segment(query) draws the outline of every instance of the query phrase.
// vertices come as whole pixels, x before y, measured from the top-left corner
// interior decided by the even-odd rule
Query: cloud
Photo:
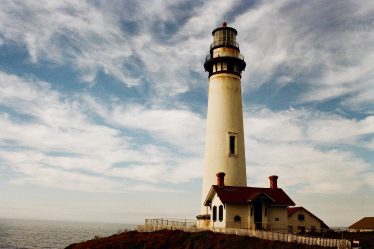
[[[197,114],[188,110],[168,109],[170,110],[156,109],[146,109],[140,106],[129,106],[129,108],[119,106],[112,112],[112,120],[119,125],[133,129],[145,130],[153,134],[158,140],[167,142],[176,147],[181,147],[186,151],[193,150],[202,146],[205,132],[204,128],[205,124],[204,119]]]
[[[145,132],[153,137],[159,142],[164,142],[172,146],[176,150],[180,152],[187,153],[191,152],[200,153],[198,150],[203,146],[205,130],[205,119],[198,113],[193,112],[186,106],[182,104],[175,107],[164,108],[157,106],[151,107],[147,107],[138,103],[127,103],[115,101],[108,106],[98,99],[84,94],[83,99],[90,110],[94,110],[98,115],[108,123],[116,127],[124,129],[129,129],[135,132]]]
[[[372,47],[374,40],[372,32],[374,25],[372,18],[374,11],[373,1],[364,1],[359,4],[354,1],[327,2],[323,1],[304,2],[276,1],[265,1],[259,3],[236,18],[233,24],[239,31],[239,42],[247,62],[247,67],[244,78],[250,79],[246,86],[253,90],[268,82],[275,82],[281,86],[297,83],[305,85],[305,90],[299,94],[298,101],[302,103],[319,102],[341,97],[346,98],[343,106],[354,109],[370,104],[374,97],[369,89],[373,88],[374,58]],[[287,77],[287,81],[280,81],[278,79]]]
[[[246,114],[245,124],[246,134],[246,150],[249,181],[251,185],[255,184],[268,185],[267,180],[268,175],[279,174],[283,186],[296,188],[296,192],[311,193],[320,193],[353,192],[363,187],[372,185],[370,180],[373,176],[370,162],[360,155],[354,153],[354,150],[345,149],[344,146],[350,146],[364,150],[368,156],[371,150],[370,144],[361,139],[374,134],[373,117],[368,117],[362,120],[354,120],[305,109],[299,110],[292,109],[287,111],[274,112],[266,108],[261,107]]]
[[[202,149],[188,150],[189,145],[194,144],[194,149],[202,147],[202,141],[193,131],[197,128],[204,130],[200,127],[202,122],[200,116],[187,110],[151,110],[135,108],[126,109],[122,106],[110,105],[101,105],[96,102],[96,109],[86,101],[93,98],[86,95],[67,96],[52,89],[49,83],[21,78],[17,76],[0,73],[0,107],[7,107],[0,116],[0,122],[2,129],[0,136],[0,159],[4,161],[6,165],[18,173],[18,177],[11,182],[36,184],[44,186],[79,190],[86,191],[128,191],[132,189],[144,189],[166,191],[163,187],[153,184],[185,182],[200,176],[200,167],[201,163],[199,159]],[[108,116],[113,118],[100,124],[95,117],[100,116],[100,110],[110,110]],[[138,141],[138,136],[131,131],[143,131],[146,140]],[[120,115],[124,115],[123,121],[124,125],[116,121]],[[179,143],[180,153],[170,146]],[[161,144],[155,139],[163,137],[166,144]],[[126,186],[126,181],[135,181],[132,187]],[[187,121],[196,122],[191,127],[187,126]],[[59,176],[60,180],[52,180]],[[122,127],[130,129],[123,131]],[[112,123],[119,125],[113,127]],[[66,183],[62,184],[63,179]]]
[[[36,63],[42,60],[46,61],[50,61],[61,64],[71,64],[78,68],[84,80],[89,82],[93,81],[98,71],[102,70],[106,73],[114,76],[129,85],[137,84],[139,78],[129,74],[125,74],[122,66],[124,61],[128,60],[132,54],[131,49],[132,45],[120,28],[116,23],[115,19],[101,11],[98,8],[83,1],[78,2],[72,1],[53,3],[49,1],[5,1],[0,15],[2,35],[6,42],[14,42],[26,45],[32,63]]]
[[[73,171],[79,169],[79,166],[71,165],[68,167],[75,170],[70,171],[63,169],[64,167],[57,164],[60,162],[59,158],[53,159],[34,151],[11,152],[7,151],[1,151],[0,157],[8,163],[12,165],[12,169],[19,174],[17,177],[10,180],[10,184],[24,185],[28,185],[28,184],[40,186],[48,188],[57,188],[77,191],[98,192],[112,192],[122,188],[122,186],[114,181],[112,181],[104,176],[96,176]],[[48,165],[45,161],[50,161],[54,161]]]
[[[168,34],[167,26],[179,25],[179,18],[186,18],[185,11],[175,11],[180,7],[191,10],[193,5],[175,1],[158,1],[150,3],[121,1],[115,1],[111,6],[101,3],[91,4],[86,1],[67,1],[53,4],[49,1],[5,1],[0,12],[0,22],[1,36],[5,43],[13,43],[26,46],[29,54],[31,63],[52,62],[63,65],[70,65],[76,72],[82,76],[81,80],[91,83],[97,81],[97,74],[101,72],[114,77],[130,87],[149,84],[158,93],[162,95],[173,95],[187,91],[192,84],[196,83],[191,74],[195,69],[196,61],[201,61],[204,54],[200,45],[201,37],[192,39],[173,37],[173,34]],[[202,73],[202,68],[200,64],[198,73]]]
[[[307,103],[325,101],[336,98],[345,98],[339,102],[345,107],[370,113],[368,106],[374,97],[372,93],[374,56],[371,48],[374,41],[372,16],[374,9],[372,0],[359,3],[347,0],[337,2],[315,1],[306,3],[283,1],[259,1],[249,8],[244,8],[242,1],[206,1],[203,5],[182,1],[164,1],[142,2],[114,1],[110,6],[100,1],[90,5],[87,1],[69,1],[54,3],[47,1],[5,1],[0,11],[1,39],[3,44],[13,42],[26,46],[32,63],[48,61],[64,65],[70,64],[81,76],[83,81],[94,82],[99,72],[103,72],[120,80],[129,87],[146,86],[152,89],[151,102],[159,102],[194,89],[206,88],[200,83],[205,81],[202,63],[211,41],[210,31],[234,10],[240,8],[239,14],[233,16],[234,21],[230,24],[238,29],[240,46],[248,65],[243,78],[250,80],[245,85],[253,90],[269,82],[275,82],[281,86],[297,83],[305,85],[305,91],[299,92],[297,98],[300,103]]]
[[[147,107],[132,103],[120,103],[116,100],[108,103],[104,103],[88,94],[66,95],[55,90],[46,82],[31,80],[12,75],[0,73],[0,107],[7,107],[0,116],[2,131],[0,138],[0,159],[18,175],[11,182],[21,184],[35,184],[47,187],[74,189],[85,191],[120,191],[147,190],[170,191],[162,185],[167,183],[178,184],[201,177],[205,128],[205,120],[200,114],[192,112],[185,107],[165,109],[158,107]],[[373,117],[369,116],[360,120],[345,118],[336,114],[321,113],[310,109],[292,109],[276,112],[258,105],[245,113],[246,149],[249,181],[251,185],[264,185],[268,175],[278,173],[286,186],[298,186],[298,191],[326,193],[342,190],[346,184],[350,184],[350,191],[354,191],[366,185],[370,186],[371,169],[368,162],[352,151],[343,149],[345,145],[368,151],[372,149],[372,142],[369,138],[374,132]],[[134,183],[129,187],[129,181]],[[305,168],[309,173],[305,175]]]
[[[65,188],[69,186],[84,191],[95,185],[92,191],[130,190],[126,181],[134,183],[132,189],[168,191],[161,185],[190,181],[201,176],[202,155],[205,133],[205,120],[202,114],[191,111],[186,103],[168,101],[179,94],[206,88],[206,79],[202,67],[203,59],[211,41],[210,31],[232,10],[241,7],[242,2],[208,1],[198,5],[181,1],[128,2],[116,1],[111,6],[99,1],[95,2],[5,1],[0,11],[0,46],[9,43],[27,47],[30,63],[41,64],[46,61],[70,66],[80,74],[83,81],[95,82],[98,73],[103,72],[121,81],[128,87],[146,87],[151,99],[146,103],[131,103],[115,100],[105,102],[88,94],[67,95],[54,89],[52,84],[4,73],[0,74],[0,119],[2,130],[0,137],[1,159],[16,172],[19,185],[28,183]],[[370,0],[359,4],[353,1],[327,2],[257,1],[251,8],[243,9],[229,24],[239,30],[238,42],[248,64],[243,79],[244,87],[254,91],[269,83],[274,83],[282,87],[297,83],[305,86],[297,95],[299,103],[319,103],[341,97],[340,104],[345,107],[366,112],[360,120],[306,108],[274,111],[262,106],[247,113],[246,126],[247,157],[249,177],[253,183],[260,184],[270,174],[277,173],[288,184],[303,191],[326,193],[344,189],[344,184],[351,183],[352,192],[371,182],[372,175],[367,157],[358,155],[353,148],[366,152],[373,149],[373,119],[370,105],[373,98],[373,51],[372,17],[374,5]],[[57,180],[58,176],[67,181],[66,185]],[[314,173],[305,175],[305,168]]]
[[[297,193],[314,193],[325,194],[354,192],[370,184],[370,179],[373,175],[369,173],[371,165],[352,153],[346,152],[339,150],[323,150],[312,145],[302,144],[288,144],[280,143],[271,145],[267,143],[248,139],[248,151],[252,153],[252,157],[248,157],[248,174],[253,184],[268,185],[267,178],[270,175],[275,174],[280,176],[281,187],[291,189]]]
[[[250,135],[258,140],[278,142],[297,142],[312,143],[318,145],[328,144],[332,145],[337,144],[341,144],[354,145],[360,147],[365,147],[362,138],[374,134],[374,116],[368,116],[360,120],[356,119],[343,117],[337,114],[325,113],[308,109],[297,109],[291,108],[288,110],[275,112],[263,107],[253,107],[251,112],[247,112],[247,118],[246,123],[250,123],[252,126],[247,128]]]

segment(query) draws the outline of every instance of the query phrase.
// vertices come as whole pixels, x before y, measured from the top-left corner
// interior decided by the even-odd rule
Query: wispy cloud
[[[203,56],[201,47],[194,43],[197,39],[187,41],[176,38],[165,37],[166,28],[162,26],[167,22],[175,26],[178,17],[183,17],[175,10],[181,2],[161,1],[149,3],[117,1],[113,8],[103,4],[92,5],[85,1],[78,2],[72,1],[53,3],[46,1],[6,1],[0,13],[2,36],[5,42],[13,42],[26,45],[32,64],[41,61],[50,61],[60,64],[70,64],[82,76],[82,80],[88,82],[94,82],[97,74],[101,71],[116,78],[129,86],[134,86],[152,82],[151,87],[163,94],[172,94],[184,92],[189,88],[191,72],[196,64]],[[161,58],[164,63],[159,63]],[[121,12],[117,11],[120,6]]]
[[[370,144],[364,142],[362,138],[374,134],[373,118],[369,117],[361,121],[353,120],[334,115],[329,115],[309,110],[291,110],[279,112],[273,112],[266,108],[260,108],[247,113],[245,122],[246,126],[246,149],[249,177],[253,184],[267,184],[267,176],[278,173],[281,178],[284,186],[296,187],[296,192],[321,193],[325,194],[348,191],[353,192],[365,186],[372,186],[371,181],[373,175],[370,162],[364,160],[357,154],[344,146],[350,146],[368,151],[372,150]],[[347,184],[351,187],[346,188]]]
[[[92,185],[91,181],[100,181],[109,182],[113,184],[98,184],[94,186],[105,186],[102,190],[132,190],[119,182],[123,179],[151,183],[188,181],[199,176],[201,161],[195,156],[201,154],[202,148],[202,139],[198,139],[195,129],[202,130],[200,116],[186,110],[148,110],[131,107],[128,111],[120,109],[124,106],[114,107],[109,116],[108,124],[98,124],[88,111],[87,96],[65,96],[52,89],[47,82],[33,81],[2,73],[0,79],[0,105],[11,109],[10,113],[5,113],[0,116],[2,131],[0,136],[2,148],[2,159],[11,167],[22,175],[22,182],[44,185],[48,184],[63,188],[67,186],[81,190],[87,190],[86,186]],[[111,119],[116,124],[146,133],[150,138],[154,137],[167,144],[161,144],[156,141],[141,142],[130,132],[123,131],[110,125]],[[65,177],[66,184],[51,180],[55,177]],[[167,145],[179,145],[181,153],[176,152]],[[29,116],[26,120],[16,120],[18,115]],[[195,121],[196,125],[189,127],[186,121]],[[191,168],[190,174],[185,174],[183,167]],[[193,144],[195,150],[187,149]],[[101,109],[109,108],[103,105]],[[121,115],[124,117],[117,122]],[[100,191],[100,187],[94,188]],[[67,184],[72,182],[76,184]]]
[[[16,42],[27,46],[31,62],[35,63],[41,60],[47,60],[62,64],[70,63],[82,76],[84,81],[93,82],[98,72],[102,71],[117,78],[128,86],[146,85],[152,88],[156,95],[173,95],[183,93],[195,88],[202,88],[204,78],[201,63],[211,38],[206,35],[234,9],[244,4],[238,0],[230,3],[223,1],[208,1],[199,7],[192,2],[188,4],[184,1],[128,2],[115,1],[112,8],[100,2],[93,5],[85,1],[53,3],[46,1],[6,1],[0,13],[2,39],[6,42]],[[327,100],[339,97],[346,97],[344,104],[356,109],[369,104],[373,97],[371,93],[373,74],[374,56],[371,48],[374,41],[372,14],[374,9],[372,1],[364,1],[359,4],[353,1],[334,2],[316,1],[306,3],[302,2],[276,1],[259,1],[252,8],[244,9],[234,20],[233,24],[239,31],[239,41],[248,65],[244,78],[248,79],[245,86],[254,89],[268,82],[276,82],[282,85],[292,84],[296,82],[305,84],[308,90],[299,94],[298,98],[301,103]]]
[[[94,180],[108,184],[96,184],[92,191],[109,191],[145,189],[144,184],[179,183],[201,177],[203,143],[205,119],[198,114],[186,109],[174,109],[146,108],[138,105],[113,102],[109,104],[105,104],[88,95],[65,96],[50,87],[47,82],[33,81],[1,73],[0,105],[12,109],[0,117],[3,132],[0,137],[2,142],[1,159],[20,174],[20,178],[12,182],[37,184],[44,186],[73,189],[88,190]],[[374,134],[372,116],[362,120],[349,119],[336,115],[329,115],[306,109],[274,112],[262,106],[247,113],[245,121],[249,178],[262,185],[267,176],[276,173],[283,177],[289,186],[305,185],[299,190],[313,192],[334,192],[349,182],[352,191],[370,183],[369,164],[354,154],[338,147],[343,145],[360,147],[367,150],[371,148],[370,143],[361,141],[363,137]],[[138,182],[142,187],[124,188],[127,180]],[[27,115],[29,119],[17,120],[17,115]],[[61,184],[59,180],[54,181],[55,176],[65,180],[67,184]],[[147,139],[142,141],[139,137],[139,131]],[[309,169],[314,174],[305,174],[305,168]],[[324,179],[329,176],[330,181],[326,183]],[[166,190],[159,185],[158,190]],[[97,120],[98,115],[104,122]]]
[[[356,106],[348,106],[352,108],[357,107],[358,102],[363,105],[371,103],[370,99],[374,98],[370,90],[374,84],[373,79],[374,74],[373,35],[374,23],[371,17],[373,13],[374,6],[372,1],[364,1],[359,4],[354,1],[317,1],[309,2],[270,1],[262,2],[252,9],[239,16],[233,25],[240,30],[241,47],[245,54],[248,66],[246,72],[246,77],[250,83],[246,85],[252,88],[256,88],[267,82],[275,81],[280,85],[298,83],[306,84],[309,90],[302,92],[299,97],[299,102],[322,101],[349,95],[346,104],[350,104],[354,101]],[[287,81],[279,81],[281,77],[286,77]],[[365,97],[355,101],[360,96]]]

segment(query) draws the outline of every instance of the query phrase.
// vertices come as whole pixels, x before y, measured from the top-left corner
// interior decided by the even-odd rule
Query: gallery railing
[[[206,56],[205,60],[208,61],[214,58],[221,57],[225,57],[228,55],[224,53],[215,53],[213,57],[211,54],[206,55]],[[238,53],[239,54],[235,57],[240,59],[243,60],[244,60],[244,56],[242,54]]]
[[[219,41],[215,41],[211,44],[210,49],[214,49],[213,48],[225,46],[226,47],[235,47],[239,49],[239,45],[236,41],[224,40],[217,40]]]

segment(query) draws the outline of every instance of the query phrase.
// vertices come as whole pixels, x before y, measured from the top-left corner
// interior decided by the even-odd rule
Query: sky
[[[209,0],[99,1],[3,0],[0,10],[0,217],[7,218],[91,221],[95,222],[142,223],[145,218],[173,217],[193,219],[200,211],[207,103],[208,75],[202,67],[212,41],[211,31],[225,20],[238,31],[237,40],[247,65],[242,77],[247,176],[249,186],[269,187],[268,175],[279,175],[278,185],[285,190],[297,205],[304,207],[322,219],[330,226],[348,226],[364,216],[374,216],[374,0],[317,0],[313,1],[291,0],[264,1],[256,0]]]

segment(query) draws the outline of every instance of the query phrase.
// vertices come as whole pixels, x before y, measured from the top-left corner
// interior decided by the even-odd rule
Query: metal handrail
[[[214,47],[223,46],[231,46],[235,47],[239,49],[239,45],[238,43],[234,41],[230,41],[218,40],[219,41],[215,41],[211,44],[210,49],[213,49]]]
[[[184,219],[165,218],[157,218],[155,219],[145,219],[145,225],[154,226],[184,226],[182,227],[191,226],[196,226],[196,220]]]

